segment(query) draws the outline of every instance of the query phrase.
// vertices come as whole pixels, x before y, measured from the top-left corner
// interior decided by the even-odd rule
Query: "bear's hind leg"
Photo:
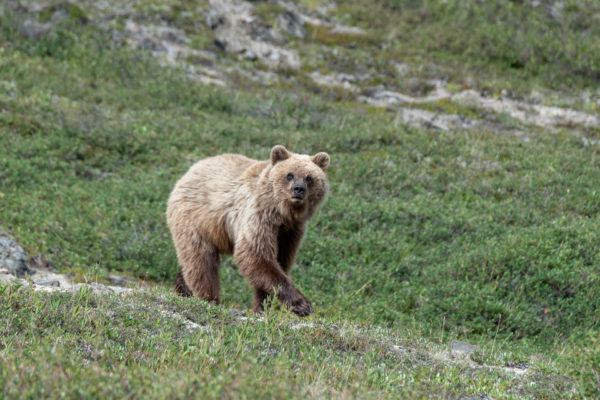
[[[185,282],[181,269],[176,276],[174,283],[174,286],[176,293],[183,297],[191,297],[193,294]]]
[[[175,285],[176,290],[180,295],[186,296],[185,288],[195,296],[203,300],[209,301],[219,304],[220,296],[219,265],[219,253],[216,247],[211,243],[202,238],[194,242],[192,241],[182,241],[187,244],[181,248],[178,247],[178,257],[182,268],[181,273],[182,282],[179,282],[180,275],[176,276]]]
[[[265,305],[268,307],[271,303],[268,292],[262,289],[261,289],[256,288],[255,291],[254,301],[253,308],[253,312],[258,313],[260,313],[264,311]],[[266,305],[265,301],[267,301]]]

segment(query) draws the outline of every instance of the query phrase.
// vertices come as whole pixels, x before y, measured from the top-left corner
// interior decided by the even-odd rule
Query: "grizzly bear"
[[[310,302],[294,285],[289,275],[309,220],[327,196],[329,185],[325,174],[331,160],[327,153],[321,152],[311,157],[290,152],[283,145],[272,147],[270,160],[258,161],[236,154],[226,154],[204,159],[194,164],[176,184],[169,198],[167,208],[167,221],[172,235],[181,269],[175,280],[175,291],[182,296],[193,296],[219,304],[220,297],[219,254],[233,254],[234,263],[255,290],[253,312],[262,312],[265,299],[275,296],[300,317],[315,312]]]

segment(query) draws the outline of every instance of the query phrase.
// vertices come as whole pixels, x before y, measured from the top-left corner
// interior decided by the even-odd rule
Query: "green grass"
[[[316,321],[344,326],[353,332],[347,337],[324,328],[296,331],[280,327],[295,318],[275,311],[264,323],[241,323],[228,316],[227,307],[249,309],[252,291],[227,257],[222,265],[223,307],[211,307],[194,300],[178,299],[161,291],[135,295],[132,301],[83,293],[46,295],[0,287],[0,392],[9,397],[124,397],[185,397],[199,392],[211,397],[426,397],[445,392],[447,398],[485,393],[494,398],[598,397],[600,354],[600,251],[600,164],[598,146],[585,147],[568,132],[527,131],[529,142],[488,130],[453,133],[434,132],[395,124],[393,113],[371,112],[359,103],[345,102],[292,85],[240,91],[207,87],[189,80],[182,70],[162,68],[147,54],[110,45],[109,34],[76,18],[37,40],[28,40],[19,35],[14,16],[6,15],[0,20],[0,228],[7,230],[32,254],[41,253],[77,279],[105,279],[112,271],[169,286],[178,268],[164,216],[166,200],[175,181],[200,157],[235,151],[264,160],[273,144],[283,144],[298,152],[329,151],[331,196],[311,223],[292,277],[318,310]],[[592,87],[594,81],[572,72],[585,65],[594,71],[598,51],[583,52],[581,60],[559,52],[568,69],[536,56],[517,69],[506,60],[517,56],[519,46],[485,50],[503,53],[504,60],[476,51],[489,32],[503,36],[516,27],[488,23],[488,13],[468,13],[455,2],[426,2],[398,10],[381,3],[393,15],[411,15],[426,8],[422,29],[400,30],[390,52],[411,46],[416,59],[431,51],[426,61],[449,59],[449,69],[468,58],[468,70],[483,82],[497,73],[497,81],[529,89],[556,79],[576,87]],[[445,347],[453,337],[481,345],[484,363],[501,367],[510,361],[532,363],[538,384],[513,393],[509,377],[439,362],[432,357],[432,343]],[[450,42],[464,24],[481,21],[463,53],[454,42],[422,45],[446,22],[457,16],[444,39]],[[156,310],[159,306],[173,309],[210,328],[192,333]],[[384,338],[422,350],[414,357],[400,357],[381,344]],[[537,12],[517,3],[499,2],[499,18]],[[468,116],[478,111],[446,103],[437,106]],[[514,39],[525,48],[535,41],[527,31]],[[567,44],[584,34],[567,25]],[[579,45],[598,49],[595,39]],[[368,54],[372,43],[364,42],[361,52]],[[337,11],[357,10],[345,3]]]
[[[436,66],[434,74],[444,74],[452,81],[461,84],[466,80],[474,82],[479,89],[504,89],[525,95],[531,87],[559,89],[567,93],[576,88],[596,87],[600,71],[600,56],[597,50],[600,45],[600,26],[597,22],[597,16],[600,11],[599,3],[592,0],[571,0],[564,3],[502,0],[481,2],[476,0],[417,0],[413,1],[385,0],[374,4],[370,1],[343,1],[337,14],[347,15],[351,23],[366,27],[378,34],[386,49],[385,56],[391,59],[417,61],[421,66],[432,63]]]
[[[324,398],[380,398],[392,395],[412,398],[453,397],[486,393],[492,396],[551,398],[558,394],[565,398],[573,394],[569,379],[551,370],[552,361],[543,359],[530,366],[536,372],[524,377],[502,370],[507,360],[520,360],[526,353],[505,353],[499,348],[479,366],[471,366],[464,362],[437,359],[435,354],[444,350],[444,346],[429,344],[405,329],[391,331],[379,328],[357,328],[340,321],[338,325],[326,325],[298,326],[296,317],[274,311],[266,314],[262,321],[240,320],[222,307],[215,307],[199,301],[177,298],[161,289],[127,296],[99,296],[88,292],[43,294],[0,286],[2,297],[0,309],[2,339],[0,349],[0,392],[9,398],[123,398],[187,398],[191,397],[214,398]],[[195,328],[187,328],[182,320],[197,324]],[[172,318],[173,312],[182,315],[181,319]]]

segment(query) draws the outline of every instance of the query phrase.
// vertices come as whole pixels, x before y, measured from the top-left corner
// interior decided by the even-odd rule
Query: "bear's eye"
[[[306,182],[310,184],[310,182],[311,184],[313,180],[311,176],[307,176],[306,178]]]
[[[288,173],[287,178],[288,181],[291,181],[294,177],[295,176],[291,173]]]

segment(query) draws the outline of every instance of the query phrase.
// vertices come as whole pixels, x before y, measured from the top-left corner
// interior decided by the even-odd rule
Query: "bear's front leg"
[[[255,255],[240,246],[236,250],[234,256],[234,260],[240,271],[255,289],[255,298],[253,311],[260,312],[263,310],[263,302],[267,296],[277,293],[277,298],[299,316],[305,316],[315,312],[310,302],[294,285],[291,280],[283,271],[277,261]]]

